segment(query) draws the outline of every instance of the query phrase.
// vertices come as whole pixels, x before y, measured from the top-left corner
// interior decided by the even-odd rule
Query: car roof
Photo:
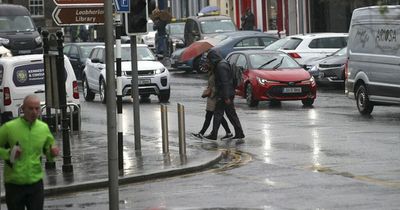
[[[43,54],[30,54],[26,55],[21,55],[8,57],[0,58],[0,61],[6,63],[14,63],[23,61],[27,61],[31,60],[31,61],[35,60],[39,60],[42,61],[43,59]],[[64,59],[67,58],[64,54]]]
[[[203,16],[192,16],[187,19],[192,19],[200,21],[205,20],[233,20],[230,17],[221,15],[207,15]]]
[[[299,34],[288,36],[288,38],[311,38],[328,37],[335,37],[339,36],[346,37],[349,35],[346,33],[309,33],[307,34]]]
[[[121,47],[128,47],[132,46],[128,43],[126,44],[121,44]],[[137,44],[137,47],[149,47],[145,44]],[[105,48],[105,46],[103,45],[101,46],[96,46],[96,48]],[[115,45],[114,46],[115,48]]]
[[[104,42],[79,42],[75,43],[64,43],[64,46],[74,45],[81,46],[98,45],[104,45]]]
[[[218,34],[216,35],[225,35],[231,37],[235,37],[250,36],[261,36],[272,37],[276,38],[276,36],[269,34],[263,33],[265,32],[255,31],[234,31],[230,32],[226,32]]]
[[[257,49],[255,50],[246,50],[234,51],[230,53],[229,54],[229,55],[235,53],[235,54],[238,53],[247,54],[245,55],[254,54],[286,54],[285,52],[279,51],[265,50],[261,50]]]
[[[3,16],[13,16],[20,15],[29,16],[30,14],[27,8],[23,7],[22,5],[10,4],[0,4],[0,14]]]

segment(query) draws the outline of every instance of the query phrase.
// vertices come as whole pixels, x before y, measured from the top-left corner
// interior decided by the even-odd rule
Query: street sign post
[[[129,13],[130,11],[130,0],[114,0],[115,9],[117,13]]]
[[[61,26],[78,25],[88,24],[95,25],[104,25],[104,6],[100,5],[85,6],[77,5],[70,6],[57,6],[53,12],[53,19],[57,25]]]

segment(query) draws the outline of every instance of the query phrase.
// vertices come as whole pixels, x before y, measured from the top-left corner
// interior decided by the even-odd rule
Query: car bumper
[[[163,72],[165,73],[153,76],[139,76],[138,81],[138,85],[139,95],[151,94],[158,95],[161,91],[170,89],[170,78],[169,73]],[[124,96],[128,96],[131,95],[131,77],[124,77],[123,80],[123,87],[122,92]]]
[[[284,83],[279,83],[275,84],[260,85],[255,87],[254,90],[254,98],[261,101],[276,100],[282,101],[287,100],[295,100],[312,99],[316,99],[316,94],[317,88],[315,84],[297,84],[293,86],[289,86],[288,84]]]

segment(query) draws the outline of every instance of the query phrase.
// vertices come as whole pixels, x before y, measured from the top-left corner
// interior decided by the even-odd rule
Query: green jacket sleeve
[[[9,160],[10,155],[10,148],[6,148],[6,146],[8,143],[8,137],[6,125],[4,125],[0,127],[0,158],[4,160]]]
[[[45,154],[48,161],[53,162],[54,160],[54,158],[51,153],[51,149],[55,142],[55,140],[49,129],[47,128],[48,132],[47,130],[46,142],[44,146],[44,154]]]

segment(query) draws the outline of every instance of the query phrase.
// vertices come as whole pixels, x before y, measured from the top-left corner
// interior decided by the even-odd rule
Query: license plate
[[[31,52],[31,50],[19,50],[19,54],[30,54]]]
[[[150,82],[150,79],[139,79],[138,82],[139,85],[150,84],[151,80]]]
[[[284,87],[282,92],[285,93],[301,93],[302,91],[301,87],[286,87],[285,89]]]

